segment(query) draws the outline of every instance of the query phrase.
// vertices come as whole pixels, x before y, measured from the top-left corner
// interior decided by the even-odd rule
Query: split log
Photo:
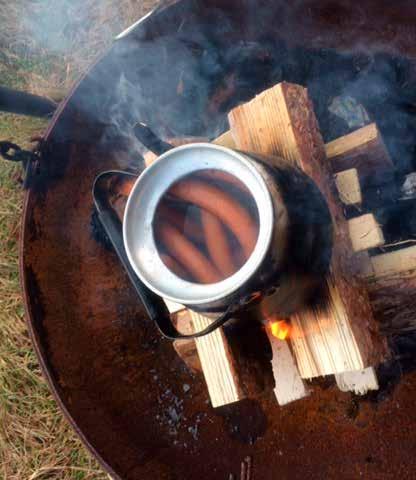
[[[299,371],[288,344],[287,340],[280,340],[276,338],[267,330],[268,335],[272,351],[272,366],[275,383],[274,393],[280,406],[283,406],[294,401],[301,399],[309,395],[309,390],[300,376]]]
[[[348,225],[344,217],[341,204],[333,193],[333,180],[325,152],[325,148],[306,89],[300,86],[282,83],[261,94],[251,101],[232,110],[229,115],[232,134],[238,149],[272,155],[278,155],[300,168],[314,180],[326,199],[334,222],[334,245],[330,271],[326,283],[326,304],[308,309],[292,318],[294,329],[292,344],[302,377],[307,378],[358,370],[377,364],[386,356],[387,350],[386,342],[380,338],[377,325],[374,319],[366,290],[351,273],[352,253],[352,246],[349,238]]]
[[[333,172],[338,172],[353,168],[371,175],[376,171],[393,169],[394,165],[385,146],[384,142],[376,124],[372,123],[325,144],[325,152],[331,168]],[[225,132],[213,142],[230,148],[236,148],[236,143],[231,130]]]
[[[222,328],[218,328],[213,332],[195,340],[196,346],[207,386],[212,406],[215,408],[235,402],[245,398],[241,382],[237,373],[236,363],[233,357],[232,352]],[[190,312],[195,332],[202,330],[210,325],[214,320],[191,310]]]
[[[348,206],[360,206],[363,200],[362,195],[359,179],[358,173],[357,169],[353,168],[335,174],[334,176],[337,189],[342,203]]]
[[[378,255],[371,257],[372,271],[367,274],[367,277],[374,277],[377,279],[381,279],[385,277],[393,278],[398,276],[402,277],[412,276],[416,275],[416,245],[415,245],[398,250]]]
[[[244,322],[240,321],[236,324],[215,330],[214,332],[201,338],[175,341],[174,346],[177,353],[192,372],[202,372],[206,380],[211,402],[213,407],[219,407],[246,398],[254,398],[265,391],[270,391],[274,386],[273,376],[267,344],[268,340],[261,324],[251,319]],[[175,323],[179,331],[189,334],[206,327],[214,319],[186,309],[176,314]]]
[[[279,405],[283,406],[294,401],[304,398],[310,393],[305,383],[302,379],[292,353],[286,340],[280,340],[274,337],[268,329],[266,329],[272,350],[272,358],[271,362],[275,385],[274,390],[275,396]],[[229,148],[235,149],[236,145],[231,131],[227,131],[215,139],[212,143]]]
[[[398,335],[412,331],[416,331],[416,270],[410,270],[407,272],[395,273],[391,275],[386,275],[380,278],[374,277],[368,282],[368,289],[374,313],[380,325],[380,329],[384,335]]]
[[[416,246],[411,246],[402,249],[378,255],[371,258],[372,270],[367,273],[366,280],[373,309],[377,319],[380,323],[382,332],[387,335],[394,335],[416,330]]]
[[[344,373],[335,375],[336,382],[340,390],[344,392],[352,391],[358,395],[363,395],[367,393],[371,390],[378,390],[379,387],[377,377],[374,368],[369,367],[363,370],[352,372],[344,372]]]
[[[379,172],[385,170],[392,170],[394,166],[376,124],[372,123],[353,132],[328,143],[325,146],[326,155],[334,172],[338,172],[352,168],[356,168],[361,176],[374,175],[375,172]]]
[[[383,233],[373,214],[366,214],[349,220],[348,223],[348,229],[353,251],[358,252],[380,246],[385,243]]]

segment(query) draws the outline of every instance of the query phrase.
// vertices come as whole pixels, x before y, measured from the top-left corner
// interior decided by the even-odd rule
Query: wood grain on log
[[[328,143],[325,145],[326,155],[334,172],[338,172],[355,167],[358,171],[359,175],[371,175],[382,170],[392,170],[394,166],[392,162],[376,124],[372,123],[353,132]]]
[[[212,406],[217,407],[229,404],[240,400],[245,397],[243,390],[237,371],[234,359],[226,337],[222,328],[218,328],[213,332],[195,340],[198,353],[208,390]],[[193,325],[195,331],[202,330],[211,324],[213,320],[197,312],[190,311]]]
[[[282,83],[264,92],[251,101],[232,110],[229,115],[232,134],[238,149],[272,155],[279,155],[292,164],[296,165],[312,178],[326,199],[331,213],[334,225],[334,245],[330,272],[326,281],[327,302],[324,306],[317,306],[293,317],[292,321],[295,327],[292,343],[297,359],[301,375],[306,378],[349,371],[359,370],[379,363],[387,353],[386,342],[380,338],[377,325],[374,319],[366,290],[351,273],[352,247],[349,237],[348,224],[344,217],[342,207],[334,192],[335,188],[330,166],[326,157],[325,148],[313,110],[312,104],[305,88],[292,84]]]

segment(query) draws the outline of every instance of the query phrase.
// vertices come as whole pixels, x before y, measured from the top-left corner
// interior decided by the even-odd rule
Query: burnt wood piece
[[[307,378],[358,370],[380,363],[387,355],[386,341],[380,337],[377,324],[374,319],[366,289],[352,274],[353,257],[347,222],[344,217],[341,204],[334,192],[335,188],[330,165],[326,157],[325,147],[306,88],[293,84],[281,83],[262,93],[251,101],[232,110],[229,115],[230,126],[237,148],[269,155],[279,155],[292,164],[297,166],[313,179],[327,201],[334,223],[333,250],[330,271],[325,281],[325,302],[317,304],[292,317],[294,328],[292,343],[302,377]]]
[[[383,334],[394,335],[416,330],[416,246],[412,245],[400,249],[371,257],[371,268],[365,274],[373,309],[380,323]]]

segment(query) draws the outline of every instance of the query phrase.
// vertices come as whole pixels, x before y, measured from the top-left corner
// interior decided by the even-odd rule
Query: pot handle
[[[8,112],[18,114],[40,117],[47,117],[53,114],[56,109],[57,105],[56,103],[46,98],[9,88],[4,86],[0,86],[0,111]]]
[[[159,156],[175,147],[172,145],[160,139],[148,126],[141,122],[139,122],[133,127],[133,131],[136,137],[148,150],[152,151],[155,155]]]

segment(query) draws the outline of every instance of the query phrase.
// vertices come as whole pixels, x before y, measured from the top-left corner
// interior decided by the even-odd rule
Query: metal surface
[[[241,41],[256,41],[260,46],[267,35],[280,35],[300,45],[337,47],[398,50],[409,55],[416,53],[416,8],[413,2],[404,2],[399,10],[396,2],[338,2],[334,1],[268,2],[190,2],[182,1],[162,9],[117,44],[92,70],[57,112],[47,136],[48,150],[42,161],[42,171],[26,195],[21,246],[21,275],[29,328],[44,373],[59,404],[82,439],[114,478],[129,480],[229,479],[232,473],[237,479],[242,460],[251,456],[252,478],[265,480],[380,479],[413,479],[416,468],[416,409],[416,373],[404,376],[400,384],[381,401],[357,400],[324,382],[315,388],[314,394],[306,399],[280,409],[271,391],[259,398],[215,410],[210,407],[203,379],[188,372],[177,357],[170,342],[162,339],[153,324],[148,321],[115,255],[96,243],[91,235],[90,221],[93,205],[91,189],[95,176],[105,169],[130,167],[139,146],[132,138],[115,134],[110,121],[110,110],[115,104],[115,88],[126,65],[137,65],[151,44],[148,39],[159,39],[193,26],[200,32],[202,23],[215,33],[218,48],[225,50]],[[177,85],[164,84],[173,67],[149,77],[155,89],[158,81],[164,97],[141,111],[144,118],[128,118],[138,116],[133,104],[125,115],[129,126],[140,120],[169,132],[188,129],[184,107],[192,111],[194,119],[213,136],[222,117],[218,107],[231,106],[218,93],[210,103],[198,102],[192,97],[177,103]],[[239,101],[249,93],[238,88],[228,94]],[[162,51],[152,51],[157,65],[162,65]],[[267,86],[260,82],[253,89],[259,91]]]

